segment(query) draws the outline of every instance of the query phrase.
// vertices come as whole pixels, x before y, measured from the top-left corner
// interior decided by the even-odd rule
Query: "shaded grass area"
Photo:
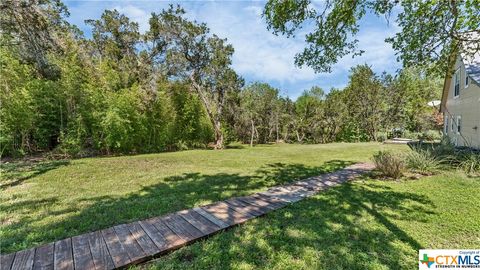
[[[418,249],[424,248],[467,249],[480,247],[480,199],[478,195],[480,188],[480,178],[469,178],[457,173],[443,173],[445,174],[404,182],[384,182],[367,179],[341,185],[277,211],[181,249],[157,260],[136,268],[153,269],[416,269],[418,265]]]
[[[164,214],[236,196],[246,195],[275,185],[337,170],[358,161],[368,161],[373,153],[381,149],[405,149],[405,146],[385,146],[374,143],[303,145],[277,145],[250,147],[239,147],[222,151],[197,150],[180,152],[104,158],[93,158],[65,161],[48,161],[37,163],[9,163],[0,165],[2,169],[0,203],[0,248],[2,253],[7,253],[118,224]]]

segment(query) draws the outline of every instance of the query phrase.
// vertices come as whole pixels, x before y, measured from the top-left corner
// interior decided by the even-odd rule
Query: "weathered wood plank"
[[[160,251],[153,241],[150,238],[138,222],[134,222],[130,224],[128,224],[128,229],[129,227],[130,232],[136,240],[144,252],[146,256],[151,256],[156,254],[160,252]]]
[[[113,261],[101,232],[102,231],[96,231],[88,234],[88,238],[90,249],[95,267],[96,270],[106,270],[115,268]]]
[[[176,214],[171,214],[162,218],[162,221],[173,231],[182,238],[187,241],[191,241],[195,239],[203,236],[203,233],[194,227],[190,224],[184,219]]]
[[[246,218],[251,219],[256,217],[259,216],[254,213],[255,212],[249,211],[244,207],[236,205],[232,205],[232,204],[225,201],[223,202],[228,205],[229,208],[234,210],[234,211],[239,213],[245,216]]]
[[[208,235],[217,231],[221,229],[221,228],[210,221],[191,209],[187,210],[184,210],[177,213],[205,235]]]
[[[45,270],[54,269],[54,243],[51,243],[46,245],[36,248],[34,260],[34,265],[33,269],[36,270]]]
[[[33,268],[33,266],[35,250],[33,247],[32,249],[24,250],[17,252],[14,259],[11,270],[28,270]]]
[[[15,257],[15,253],[11,253],[9,254],[1,254],[0,257],[0,270],[10,270],[11,267],[13,263]]]
[[[114,226],[115,231],[121,243],[125,250],[128,254],[131,260],[130,263],[133,263],[138,262],[145,258],[146,256],[142,249],[136,240],[130,232],[128,226],[129,225],[123,224],[121,225]]]
[[[168,249],[167,241],[163,235],[157,230],[152,219],[148,219],[150,220],[144,220],[139,222],[140,225],[150,238],[155,244],[159,250],[159,252],[162,252]]]
[[[274,210],[278,208],[278,207],[273,206],[272,204],[265,201],[261,199],[250,196],[245,196],[247,197],[239,197],[238,200],[243,201],[243,202],[257,206],[263,209],[265,209],[265,212],[269,212]]]
[[[74,268],[73,253],[72,247],[71,238],[68,238],[55,242],[54,255],[54,269],[57,270],[73,270]]]
[[[108,248],[110,254],[112,258],[114,264],[116,268],[127,265],[128,264],[132,261],[129,256],[127,252],[120,241],[113,227],[112,227],[101,231],[103,237]]]
[[[197,207],[192,209],[194,211],[210,221],[221,228],[222,229],[229,227],[229,225],[210,214],[201,208]]]
[[[170,249],[176,248],[182,246],[187,242],[186,240],[182,238],[174,232],[163,222],[161,218],[157,217],[152,219],[155,227],[162,235],[166,240],[167,242],[167,247]]]
[[[72,238],[73,255],[74,261],[74,265],[76,270],[85,269],[95,269],[95,267],[92,256],[90,250],[89,242],[87,233],[82,235],[73,237]]]
[[[251,218],[253,217],[251,216],[243,213],[237,212],[232,208],[229,207],[229,205],[223,202],[219,202],[212,204],[201,207],[203,209],[229,225],[233,225],[242,223]]]
[[[276,196],[269,195],[261,192],[261,193],[254,194],[250,197],[252,197],[256,199],[262,200],[269,204],[269,205],[275,209],[278,209],[283,207],[289,204],[290,202],[291,201],[281,198],[279,198]]]
[[[236,198],[231,198],[233,199],[225,200],[225,203],[229,204],[232,207],[237,211],[243,211],[248,213],[252,215],[253,216],[257,217],[262,215],[266,212],[260,209],[260,208],[250,204],[248,204]]]

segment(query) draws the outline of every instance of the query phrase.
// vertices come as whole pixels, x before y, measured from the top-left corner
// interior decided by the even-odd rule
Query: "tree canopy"
[[[395,74],[376,74],[368,64],[351,68],[348,85],[343,89],[325,89],[315,86],[302,92],[296,100],[282,95],[282,91],[264,82],[251,82],[245,85],[243,80],[232,67],[233,46],[210,31],[206,24],[187,19],[185,10],[178,6],[172,6],[150,16],[149,27],[145,33],[140,33],[138,24],[116,10],[105,10],[99,19],[85,21],[92,29],[92,38],[87,38],[75,26],[66,23],[67,9],[59,0],[28,1],[3,1],[1,5],[0,60],[0,156],[18,156],[47,151],[53,155],[80,156],[107,154],[153,152],[211,146],[219,150],[232,141],[256,144],[273,142],[324,143],[339,141],[365,141],[379,139],[379,135],[396,127],[413,133],[435,129],[434,110],[427,106],[427,102],[438,97],[442,82],[419,67],[408,67]]]
[[[302,27],[309,27],[313,29],[305,35],[306,48],[295,56],[295,63],[299,66],[309,66],[318,72],[330,72],[333,64],[337,63],[339,59],[347,55],[358,56],[364,52],[358,45],[359,41],[356,36],[360,29],[360,22],[368,13],[386,17],[387,22],[392,14],[396,15],[395,20],[402,30],[386,40],[397,52],[398,57],[403,63],[404,67],[417,66],[422,66],[437,73],[446,71],[452,64],[453,59],[452,54],[459,53],[472,55],[480,50],[480,2],[476,0],[454,1],[429,1],[407,0],[403,1],[375,0],[328,0],[315,4],[310,0],[269,0],[265,6],[263,14],[270,30],[277,34],[292,36]]]

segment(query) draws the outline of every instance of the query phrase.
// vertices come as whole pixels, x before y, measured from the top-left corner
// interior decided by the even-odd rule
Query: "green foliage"
[[[406,155],[405,160],[407,168],[414,172],[420,173],[425,175],[429,175],[434,173],[438,171],[441,166],[442,160],[436,157],[429,151],[421,149],[416,149],[413,151],[411,151]]]
[[[477,45],[480,40],[478,33],[480,26],[480,2],[476,0],[458,1],[453,2],[443,1],[418,1],[414,0],[398,1],[385,1],[365,0],[355,1],[347,0],[325,1],[320,5],[313,5],[311,0],[289,0],[285,1],[269,0],[266,4],[263,14],[267,22],[268,28],[277,34],[292,36],[308,23],[313,24],[312,30],[305,35],[307,46],[302,52],[296,55],[295,62],[298,66],[308,65],[318,72],[330,72],[333,64],[346,55],[358,56],[364,52],[358,46],[358,40],[356,36],[360,29],[359,24],[366,14],[372,13],[378,16],[386,16],[387,21],[392,13],[399,11],[395,19],[401,30],[387,40],[398,53],[405,67],[414,66],[421,66],[440,73],[442,76],[452,66],[452,54],[461,53],[472,55],[480,50]]]
[[[388,139],[388,135],[387,132],[377,132],[376,137],[377,141],[379,142],[383,142],[387,140]]]
[[[425,103],[439,95],[438,80],[426,76],[424,71],[417,69],[404,69],[396,76],[375,74],[367,64],[351,68],[348,86],[344,89],[333,89],[327,94],[317,86],[303,92],[296,101],[280,96],[281,91],[259,81],[243,88],[243,81],[231,67],[233,48],[227,41],[211,33],[206,25],[189,20],[181,7],[171,7],[151,15],[148,29],[145,34],[139,33],[138,24],[116,10],[106,10],[99,19],[86,21],[92,27],[93,39],[87,39],[74,27],[67,24],[64,17],[69,14],[58,0],[50,0],[43,3],[29,2],[17,10],[10,9],[0,15],[7,28],[1,35],[1,43],[10,46],[0,46],[1,65],[0,152],[1,156],[17,156],[47,151],[74,156],[83,156],[99,154],[134,153],[204,147],[214,141],[214,148],[221,148],[229,141],[260,143],[276,142],[323,143],[339,141],[351,142],[381,140],[377,135],[394,128],[418,132],[433,129],[432,110]],[[276,6],[293,11],[302,6],[302,1],[285,1],[285,5]],[[30,16],[31,22],[23,21],[25,28],[20,28],[14,23],[17,15]],[[29,38],[27,34],[38,30],[38,36]],[[292,13],[287,16],[311,16],[308,11],[304,15]],[[41,22],[46,24],[34,26],[32,22]],[[18,38],[19,43],[11,43]]]
[[[468,152],[461,155],[460,166],[467,174],[476,176],[480,175],[480,153],[471,151],[473,152]]]
[[[430,141],[440,141],[442,138],[442,134],[440,131],[436,130],[428,130],[424,132],[423,132],[421,136],[422,141],[423,140]]]
[[[403,159],[401,156],[390,151],[380,151],[373,155],[373,160],[375,164],[376,168],[383,176],[390,177],[394,179],[398,179],[402,176],[405,169],[405,164]]]

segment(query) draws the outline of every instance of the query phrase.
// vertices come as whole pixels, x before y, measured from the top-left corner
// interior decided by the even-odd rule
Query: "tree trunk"
[[[254,133],[255,131],[254,122],[255,121],[251,120],[251,133],[250,146],[253,147]]]
[[[224,138],[223,133],[221,129],[221,123],[219,120],[215,120],[214,126],[215,138],[215,144],[214,149],[216,150],[223,149],[224,147]]]
[[[279,140],[279,134],[278,127],[278,123],[276,123],[276,141],[278,144]]]

